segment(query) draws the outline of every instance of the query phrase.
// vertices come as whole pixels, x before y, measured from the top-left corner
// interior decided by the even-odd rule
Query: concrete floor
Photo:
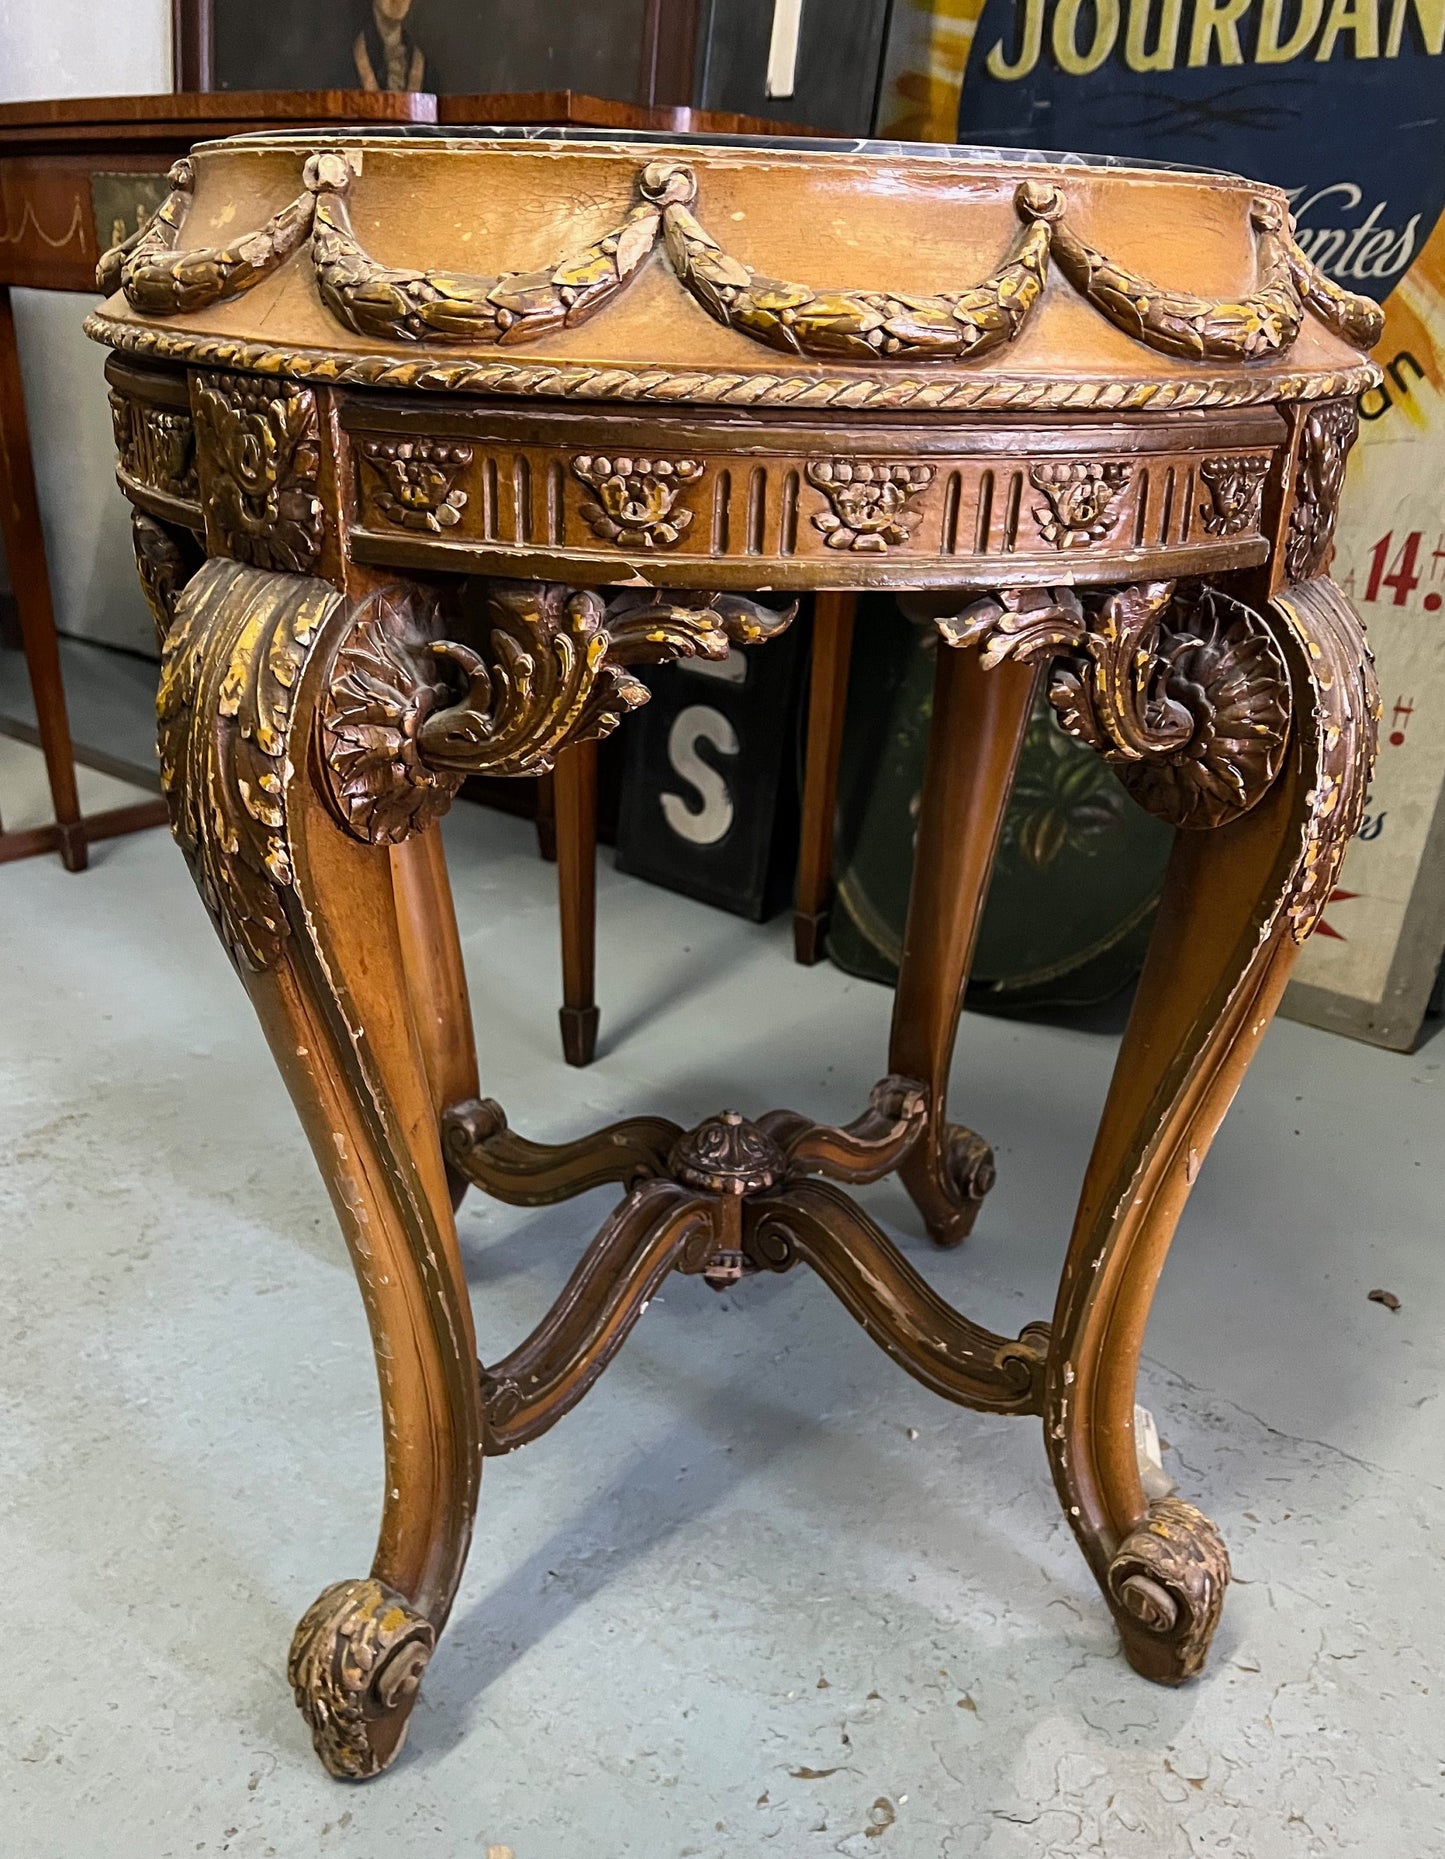
[[[766,1853],[915,1859],[1163,1859],[1445,1854],[1441,1461],[1443,1040],[1403,1059],[1283,1022],[1273,1030],[1196,1188],[1157,1301],[1144,1384],[1179,1485],[1223,1526],[1238,1571],[1208,1677],[1176,1693],[1133,1677],[1056,1507],[1034,1423],[957,1412],[905,1379],[805,1272],[718,1299],[694,1280],[673,1283],[588,1401],[541,1443],[488,1467],[471,1566],[397,1770],[362,1789],[325,1779],[282,1677],[291,1626],[322,1585],[368,1567],[381,1473],[375,1391],[360,1303],[321,1188],[248,1009],[164,834],[104,845],[83,878],[42,860],[0,871],[0,1212],[5,1238],[1,1543],[12,1596],[0,1852],[23,1859],[169,1859],[183,1855],[441,1859],[740,1859]],[[881,1067],[890,997],[833,970],[792,967],[785,921],[759,929],[602,872],[602,1058],[577,1076],[557,1056],[553,882],[521,824],[460,807],[447,822],[487,1083],[523,1130],[553,1136],[647,1107],[689,1116],[787,1103],[846,1118]],[[960,1042],[955,1101],[998,1147],[1001,1183],[962,1253],[933,1254],[892,1187],[869,1201],[941,1289],[1001,1332],[1048,1312],[1065,1228],[1113,1050],[1107,1034],[967,1019]],[[485,1356],[506,1349],[542,1312],[602,1210],[596,1198],[540,1213],[467,1203],[461,1224]],[[0,740],[0,795],[35,786],[34,752]],[[1366,1299],[1375,1285],[1400,1296],[1397,1315]]]

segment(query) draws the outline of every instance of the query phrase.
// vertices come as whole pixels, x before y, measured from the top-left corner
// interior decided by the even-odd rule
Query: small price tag
[[[791,98],[795,91],[803,0],[774,0],[765,89],[767,97]]]

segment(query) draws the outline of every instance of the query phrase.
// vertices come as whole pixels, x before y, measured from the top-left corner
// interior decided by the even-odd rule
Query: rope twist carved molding
[[[1048,694],[1065,731],[1100,752],[1141,807],[1180,828],[1210,828],[1249,810],[1269,788],[1279,770],[1290,725],[1289,677],[1267,623],[1244,604],[1206,585],[1148,582],[1109,592],[1087,608],[1071,588],[1003,590],[936,624],[949,645],[982,647],[983,664],[1054,659]]]
[[[780,375],[726,370],[448,359],[434,354],[401,357],[269,344],[134,324],[96,310],[84,322],[88,336],[118,352],[146,358],[351,386],[564,399],[753,407],[1015,411],[1163,411],[1191,408],[1208,409],[1353,397],[1378,384],[1381,372],[1370,362],[1346,369],[1262,376],[1245,373],[1198,378],[1130,379],[1113,376],[1050,378],[997,375],[966,379],[889,372],[869,377],[804,372]]]
[[[287,1673],[298,1705],[310,1726],[315,1750],[329,1773],[343,1780],[363,1780],[382,1772],[400,1751],[424,1670],[435,1648],[436,1632],[430,1621],[416,1613],[401,1595],[373,1578],[339,1582],[326,1589],[302,1618],[292,1639]]]

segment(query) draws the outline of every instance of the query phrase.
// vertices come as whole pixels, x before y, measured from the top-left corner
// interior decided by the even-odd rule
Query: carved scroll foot
[[[940,1247],[950,1248],[963,1242],[971,1232],[984,1199],[996,1182],[996,1169],[993,1151],[985,1139],[963,1125],[945,1123],[937,1142],[914,1150],[900,1169],[900,1178],[923,1219],[931,1240]]]
[[[435,1647],[436,1633],[430,1621],[416,1613],[401,1595],[374,1579],[341,1581],[327,1588],[307,1612],[295,1631],[288,1661],[288,1677],[322,1763],[339,1780],[364,1780],[383,1772],[402,1748],[423,1672]]]
[[[1125,1540],[1109,1562],[1106,1583],[1126,1655],[1136,1671],[1156,1683],[1176,1685],[1200,1674],[1220,1617],[1231,1570],[1226,1545],[1213,1523],[1192,1505],[1172,1497],[1152,1503],[1143,1522]]]

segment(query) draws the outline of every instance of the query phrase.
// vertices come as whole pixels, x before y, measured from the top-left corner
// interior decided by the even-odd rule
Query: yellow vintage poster
[[[1332,570],[1368,621],[1385,703],[1380,756],[1367,813],[1320,931],[1305,948],[1284,1011],[1397,1048],[1413,1044],[1445,947],[1445,226],[1445,145],[1438,104],[1445,85],[1445,0],[897,0],[877,126],[881,135],[1129,156],[1246,173],[1287,190],[1303,247],[1328,276],[1385,304],[1381,387],[1362,397]]]

